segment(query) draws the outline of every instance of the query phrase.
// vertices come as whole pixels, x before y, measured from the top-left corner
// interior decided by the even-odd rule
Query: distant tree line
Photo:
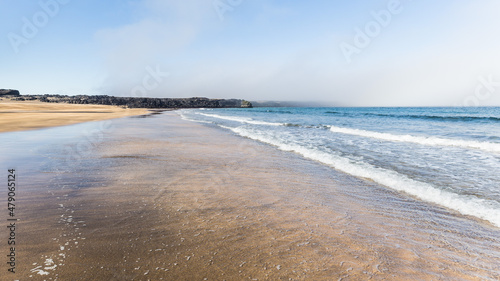
[[[42,102],[55,103],[84,104],[111,105],[132,108],[251,108],[252,104],[247,101],[239,99],[210,99],[201,97],[185,98],[156,98],[134,97],[118,97],[103,95],[90,96],[86,95],[69,96],[63,95],[22,95],[13,97],[14,100],[22,101],[27,100],[38,100]]]

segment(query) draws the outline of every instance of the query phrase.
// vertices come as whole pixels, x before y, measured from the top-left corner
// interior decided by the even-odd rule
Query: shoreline
[[[496,279],[500,275],[494,265],[500,263],[500,257],[491,249],[498,246],[497,230],[463,218],[442,208],[418,201],[364,180],[352,177],[295,154],[237,136],[225,130],[183,120],[173,111],[144,118],[115,119],[113,127],[89,153],[71,163],[58,157],[66,144],[56,141],[47,145],[48,149],[36,149],[48,157],[42,168],[25,179],[20,216],[24,219],[20,236],[18,279],[25,279],[31,275],[33,280],[55,279],[68,280],[82,278],[97,280],[194,280],[242,280],[246,279],[271,280],[367,280],[451,279],[456,280]],[[383,210],[374,207],[380,198],[392,203]],[[426,210],[428,217],[421,217],[407,210]]]
[[[106,120],[110,119],[148,114],[149,110],[139,108],[131,109],[127,109],[116,106],[98,105],[64,104],[62,103],[47,103],[36,101],[14,101],[3,98],[0,101],[0,133],[8,132],[32,130],[60,126],[70,125],[85,122]]]

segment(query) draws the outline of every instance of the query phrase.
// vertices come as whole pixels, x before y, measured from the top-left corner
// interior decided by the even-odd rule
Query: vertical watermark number
[[[9,253],[7,256],[8,271],[15,274],[16,266],[16,251],[15,247],[16,243],[16,223],[18,219],[16,217],[16,203],[15,205],[16,197],[16,173],[15,169],[9,169],[7,179],[7,207],[8,213],[7,226],[9,235],[7,243],[9,248]]]

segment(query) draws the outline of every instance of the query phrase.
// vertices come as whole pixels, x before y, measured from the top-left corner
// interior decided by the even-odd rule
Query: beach
[[[0,132],[19,131],[74,124],[84,122],[110,119],[145,114],[149,111],[143,109],[127,109],[114,106],[80,104],[48,103],[37,101],[16,101],[5,97],[0,99]]]
[[[2,280],[341,280],[497,280],[500,276],[500,241],[497,228],[476,218],[464,219],[463,215],[436,205],[417,200],[368,180],[351,176],[291,152],[286,152],[213,126],[182,120],[175,111],[142,118],[125,118],[31,131],[0,134],[0,139],[9,150],[2,163],[2,169],[15,168],[19,179],[17,245],[16,274],[9,273],[5,264],[0,274]],[[1,253],[4,257],[8,254],[4,245]],[[75,134],[66,138],[50,137]]]
[[[132,280],[211,281],[269,280],[356,281],[500,281],[500,37],[494,36],[500,23],[500,1],[243,1],[233,0],[187,1],[138,0],[118,1],[72,1],[66,0],[0,1],[3,15],[0,78],[0,228],[0,281]]]

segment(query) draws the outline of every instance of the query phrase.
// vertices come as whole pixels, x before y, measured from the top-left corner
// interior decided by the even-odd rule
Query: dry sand
[[[412,227],[415,218],[401,214],[397,220],[385,217],[380,211],[356,203],[351,196],[370,196],[361,192],[356,195],[353,190],[378,187],[367,182],[337,173],[312,161],[211,128],[181,120],[173,113],[165,113],[170,116],[154,126],[138,126],[143,119],[130,119],[126,126],[117,126],[113,134],[97,147],[89,157],[63,168],[59,167],[24,181],[23,194],[19,216],[23,218],[18,236],[20,241],[17,279],[26,280],[417,280],[472,280],[498,277],[488,265],[492,257],[456,256],[452,245],[444,244],[449,238],[446,233]],[[419,204],[393,193],[387,192],[400,204]],[[0,276],[9,277],[4,271]]]
[[[67,125],[90,121],[94,121],[110,119],[128,116],[147,114],[147,110],[143,109],[127,109],[116,106],[68,104],[62,103],[47,103],[36,101],[13,101],[4,97],[0,99],[0,132],[19,131],[37,129],[48,127]]]

